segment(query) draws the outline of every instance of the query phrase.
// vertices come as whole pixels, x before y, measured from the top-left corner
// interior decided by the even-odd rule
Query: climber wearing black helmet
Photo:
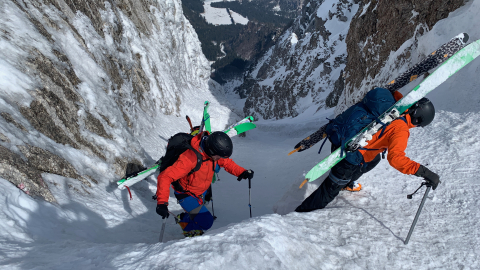
[[[433,120],[435,116],[435,110],[431,101],[426,98],[422,98],[411,107],[406,113],[402,114],[400,118],[395,120],[388,125],[380,137],[380,132],[374,135],[365,148],[358,150],[363,157],[364,162],[360,166],[351,164],[345,158],[332,168],[330,174],[318,188],[295,209],[296,212],[307,212],[323,208],[335,198],[341,190],[356,191],[361,191],[361,185],[356,182],[363,174],[373,169],[381,160],[380,154],[388,150],[387,160],[392,167],[405,174],[413,175],[424,178],[432,187],[435,190],[440,182],[438,175],[422,165],[406,157],[405,151],[410,133],[409,129],[415,127],[424,127],[430,124]],[[398,91],[393,94],[396,100],[400,99],[402,96]]]
[[[212,226],[214,219],[212,215],[204,205],[204,199],[207,191],[212,181],[214,170],[217,165],[224,168],[229,173],[238,177],[237,180],[248,179],[253,178],[254,172],[251,170],[246,170],[235,163],[230,157],[233,151],[233,143],[229,136],[223,132],[214,132],[210,134],[203,132],[192,138],[190,144],[192,148],[185,151],[179,156],[177,161],[159,174],[157,185],[157,203],[156,212],[164,218],[169,216],[168,207],[168,202],[170,190],[169,188],[172,184],[176,198],[186,213],[178,214],[179,224],[184,231],[184,235],[189,237],[203,234],[203,232]],[[197,171],[193,170],[201,157],[201,166]]]

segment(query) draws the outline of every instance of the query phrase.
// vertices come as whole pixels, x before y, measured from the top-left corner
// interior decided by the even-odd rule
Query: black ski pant
[[[315,191],[302,202],[303,203],[294,210],[297,212],[309,212],[315,210],[324,208],[338,195],[342,188],[350,184],[353,185],[353,182],[360,178],[365,173],[371,170],[379,163],[381,159],[379,154],[370,162],[365,165],[353,165],[344,159],[334,166],[331,170],[329,175]]]

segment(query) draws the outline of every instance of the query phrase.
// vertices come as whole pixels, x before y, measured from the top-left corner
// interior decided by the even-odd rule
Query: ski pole
[[[422,185],[426,185],[427,187],[420,205],[413,222],[411,226],[408,234],[406,239],[405,240],[404,245],[408,244],[410,238],[418,219],[425,202],[428,194],[431,188],[431,185],[424,183],[422,183]],[[412,198],[410,197],[412,196],[408,197],[406,198]]]
[[[163,221],[161,230],[159,240],[159,242],[163,242],[163,238],[166,224],[167,218],[163,218]]]
[[[212,212],[213,218],[215,221],[217,217],[215,216],[214,212],[213,197],[213,192],[212,185],[210,185],[210,191],[212,195],[210,199],[212,204]]]
[[[251,202],[251,178],[248,179],[249,181],[248,180],[249,184],[249,202],[250,214],[250,218],[252,218]]]
[[[215,216],[214,211],[213,199],[211,199],[212,205],[212,210],[213,218],[215,221],[217,217]]]

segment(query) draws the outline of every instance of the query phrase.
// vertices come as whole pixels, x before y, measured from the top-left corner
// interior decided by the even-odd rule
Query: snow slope
[[[0,243],[0,269],[282,269],[480,269],[479,235],[480,203],[478,199],[480,187],[478,179],[480,164],[478,160],[480,125],[480,95],[478,91],[480,60],[479,58],[446,82],[429,96],[437,108],[437,117],[429,127],[412,129],[407,155],[438,173],[442,182],[436,191],[430,193],[409,244],[403,244],[423,194],[424,188],[411,201],[405,198],[421,184],[420,178],[399,173],[383,161],[370,173],[359,179],[365,188],[359,193],[343,192],[325,209],[309,213],[291,213],[293,209],[320,184],[321,179],[308,184],[301,190],[297,189],[305,173],[327,153],[317,154],[317,148],[287,156],[297,142],[311,133],[333,115],[333,110],[315,113],[308,111],[298,117],[275,121],[262,121],[257,123],[258,128],[244,138],[234,137],[235,150],[232,158],[242,166],[255,170],[255,176],[252,182],[252,211],[255,218],[249,219],[247,181],[237,182],[234,177],[222,171],[218,182],[213,185],[215,214],[218,218],[213,227],[206,235],[190,239],[182,239],[180,227],[170,217],[167,221],[164,243],[157,243],[162,220],[155,212],[155,203],[151,198],[155,190],[156,181],[153,177],[132,187],[133,200],[129,200],[126,190],[120,191],[113,185],[99,185],[97,190],[88,194],[80,190],[64,188],[79,182],[53,175],[43,175],[60,205],[53,205],[32,199],[4,179],[0,179]],[[460,32],[468,32],[472,40],[480,38],[480,29],[473,19],[480,10],[480,1],[472,1],[440,22],[420,40],[420,45],[429,48],[439,45]],[[164,145],[158,139],[188,127],[183,117],[172,117],[168,122],[177,122],[179,126],[162,126],[161,119],[151,125],[163,128],[152,128],[141,133],[140,141],[155,159],[163,150]],[[228,122],[222,110],[215,110],[212,104],[212,122]],[[170,210],[176,213],[180,212],[179,206],[172,199]],[[403,92],[413,88],[413,84],[404,88]]]

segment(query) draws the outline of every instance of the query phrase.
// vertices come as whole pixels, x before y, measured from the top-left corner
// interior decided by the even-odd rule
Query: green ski
[[[480,39],[463,48],[452,56],[442,64],[429,76],[425,79],[416,87],[396,103],[388,110],[379,117],[382,122],[387,124],[396,119],[416,102],[440,85],[470,62],[480,55]],[[300,188],[307,182],[314,181],[324,174],[345,157],[345,154],[341,157],[341,149],[339,148],[332,153],[315,166],[305,175],[305,179],[300,186]],[[374,121],[353,137],[350,141],[346,143],[346,147],[347,151],[354,151],[360,147],[364,147],[368,144],[367,140],[373,136],[377,131],[381,129],[382,125]]]

